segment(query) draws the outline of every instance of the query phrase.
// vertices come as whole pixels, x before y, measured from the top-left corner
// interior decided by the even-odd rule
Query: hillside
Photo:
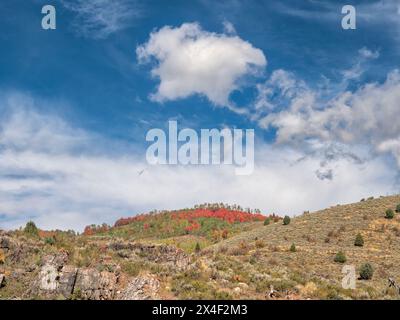
[[[268,218],[272,221],[278,222],[281,218],[273,214],[268,216],[263,215],[257,210],[254,212],[249,209],[245,210],[238,206],[231,206],[220,204],[204,204],[192,208],[170,211],[154,212],[146,214],[141,214],[131,217],[127,217],[117,220],[113,226],[103,225],[92,225],[85,228],[83,235],[88,236],[96,236],[96,238],[116,238],[157,243],[172,244],[191,254],[194,250],[197,243],[202,248],[216,243],[222,240],[230,238],[237,234],[254,229],[262,225],[265,219]]]
[[[357,203],[337,206],[292,218],[286,226],[278,216],[269,217],[265,225],[266,217],[257,212],[219,205],[210,205],[182,210],[158,212],[118,220],[113,226],[89,226],[81,236],[71,232],[37,230],[34,224],[27,224],[24,230],[0,232],[0,299],[21,298],[106,299],[296,299],[400,299],[396,288],[387,286],[389,277],[400,284],[400,213],[395,212],[400,199],[398,195],[364,200]],[[342,269],[344,265],[355,266],[357,276],[355,289],[343,289],[341,284],[343,276]],[[367,280],[358,279],[361,265],[368,263],[373,267],[372,278]],[[347,260],[343,263],[333,261],[340,250]],[[387,209],[393,210],[394,218],[385,217]],[[359,246],[354,245],[358,234],[358,242]]]

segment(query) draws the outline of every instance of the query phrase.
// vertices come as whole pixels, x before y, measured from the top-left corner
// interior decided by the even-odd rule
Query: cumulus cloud
[[[255,172],[249,176],[236,176],[232,166],[150,166],[143,160],[145,151],[138,147],[132,153],[123,148],[110,152],[109,145],[119,145],[119,141],[109,141],[97,135],[75,127],[56,116],[38,112],[38,100],[31,97],[13,94],[0,101],[2,112],[9,115],[0,119],[0,228],[13,228],[25,224],[28,219],[33,219],[41,228],[73,228],[81,231],[85,225],[106,222],[111,223],[121,216],[128,216],[154,209],[173,209],[192,206],[197,203],[212,202],[238,203],[245,207],[260,208],[264,213],[298,214],[305,210],[314,210],[338,203],[356,201],[365,196],[392,193],[393,174],[383,158],[374,159],[361,165],[342,158],[335,163],[335,179],[329,180],[329,167],[325,173],[326,179],[320,180],[316,177],[315,168],[319,163],[318,157],[308,157],[299,162],[302,153],[290,148],[259,143],[256,149]]]
[[[186,23],[178,27],[166,26],[150,34],[150,39],[145,43],[139,46],[136,51],[139,62],[143,63],[153,61],[152,76],[160,80],[157,90],[151,97],[154,101],[160,102],[185,98],[195,94],[206,96],[213,104],[221,106],[232,106],[229,96],[235,90],[240,88],[239,80],[246,76],[254,74],[261,69],[266,66],[267,61],[262,51],[254,47],[248,42],[235,35],[225,33],[221,34],[205,31],[196,23]]]
[[[98,39],[103,39],[116,32],[131,26],[135,19],[140,16],[141,11],[136,0],[61,0],[63,6],[74,13],[75,17],[72,23],[74,30],[80,35],[84,37]]]
[[[398,140],[400,136],[400,122],[393,120],[398,117],[398,102],[400,98],[400,74],[397,69],[388,74],[387,79],[382,83],[369,83],[362,86],[353,92],[349,91],[342,92],[327,102],[321,102],[318,92],[309,88],[298,81],[292,76],[292,81],[280,81],[284,84],[288,82],[291,93],[287,100],[287,107],[270,112],[258,120],[261,126],[265,128],[273,127],[277,130],[276,137],[277,143],[297,145],[302,147],[314,139],[328,143],[339,143],[350,146],[359,145],[364,145],[371,148],[372,152],[391,152],[399,162],[400,155],[398,145]]]

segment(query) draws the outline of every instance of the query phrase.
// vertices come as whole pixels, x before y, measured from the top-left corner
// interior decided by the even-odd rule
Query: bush
[[[394,217],[394,213],[392,209],[388,209],[387,211],[386,209],[386,213],[385,218],[388,219],[393,219]]]
[[[369,263],[364,263],[360,268],[360,279],[364,280],[368,280],[372,278],[374,271],[372,265]]]
[[[283,225],[286,225],[290,224],[291,219],[290,218],[290,217],[286,215],[283,220]]]
[[[364,245],[364,241],[362,235],[359,233],[358,233],[355,239],[354,245],[357,246],[362,247]]]
[[[294,243],[293,242],[290,248],[291,253],[292,252],[296,252],[297,251],[296,247]]]
[[[202,250],[201,249],[199,242],[197,242],[195,248],[195,252],[198,253]]]
[[[264,248],[265,246],[265,244],[263,240],[256,240],[255,243],[256,248]]]
[[[271,224],[270,223],[270,218],[266,218],[264,221],[264,226]]]
[[[45,244],[54,245],[55,243],[55,238],[53,237],[46,237],[44,240]]]
[[[396,210],[394,210],[398,213],[400,213],[400,204],[399,203],[396,207]]]
[[[344,263],[348,260],[347,259],[345,255],[342,251],[339,251],[336,255],[334,259],[335,262],[342,263]]]
[[[28,221],[24,229],[24,233],[28,234],[29,235],[38,236],[39,232],[38,229],[33,221]]]

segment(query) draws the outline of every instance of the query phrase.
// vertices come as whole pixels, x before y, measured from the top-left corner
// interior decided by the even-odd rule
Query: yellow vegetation
[[[300,292],[302,296],[309,297],[313,296],[318,289],[317,285],[313,282],[307,282],[305,285],[300,287]]]
[[[5,262],[5,255],[2,249],[0,249],[0,264],[4,264]]]

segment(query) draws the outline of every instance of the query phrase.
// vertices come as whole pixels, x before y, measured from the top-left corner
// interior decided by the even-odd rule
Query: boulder
[[[64,280],[63,285],[65,282],[65,277],[63,272],[64,266],[68,259],[68,254],[62,250],[61,252],[55,255],[48,255],[43,258],[42,266],[39,273],[38,278],[38,288],[40,293],[45,295],[52,294],[58,294],[60,289],[60,278]],[[65,287],[64,285],[61,289],[65,294],[71,294],[72,290],[68,293],[64,291]]]
[[[66,265],[68,266],[63,266],[59,274],[59,276],[57,292],[67,298],[70,298],[74,290],[75,283],[76,279],[77,276],[78,268],[72,266]]]
[[[39,286],[40,290],[45,292],[46,293],[55,293],[58,287],[58,280],[59,276],[58,269],[53,265],[47,264],[42,267],[42,268],[39,274]]]

